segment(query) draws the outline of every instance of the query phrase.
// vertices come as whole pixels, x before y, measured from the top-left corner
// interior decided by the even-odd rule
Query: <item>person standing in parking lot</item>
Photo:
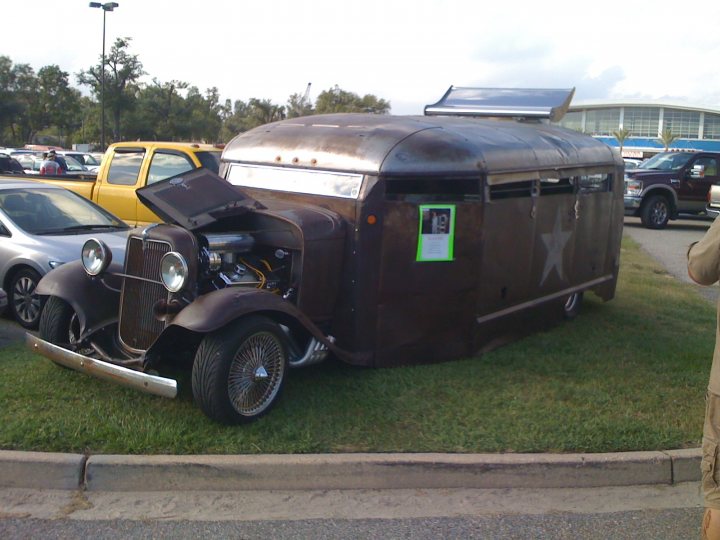
[[[40,175],[59,175],[63,174],[63,170],[61,165],[56,158],[56,154],[54,150],[50,150],[47,155],[45,159],[41,164],[40,169]]]
[[[705,509],[701,531],[702,538],[709,540],[720,540],[720,462],[718,454],[720,443],[720,300],[718,306],[718,322],[716,328],[716,341],[706,397],[706,408],[703,432],[701,468],[702,474],[702,487]],[[720,279],[720,219],[716,219],[701,240],[692,244],[687,252],[689,277],[698,284],[711,285]]]

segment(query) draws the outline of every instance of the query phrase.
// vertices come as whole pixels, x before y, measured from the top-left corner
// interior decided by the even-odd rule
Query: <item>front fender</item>
[[[118,315],[120,292],[120,278],[111,272],[121,270],[120,265],[111,264],[110,271],[101,277],[90,277],[83,268],[81,261],[77,260],[62,265],[45,275],[40,281],[36,290],[37,294],[58,297],[69,303],[77,314],[81,327],[81,333],[91,330],[97,330],[117,320]]]
[[[669,198],[674,209],[678,207],[678,198],[677,191],[670,186],[663,184],[653,184],[644,188],[641,195],[643,201],[647,200],[649,196],[657,194],[662,194]]]
[[[300,322],[308,329],[315,326],[295,305],[285,300],[279,295],[261,289],[239,288],[227,288],[211,292],[199,297],[177,314],[169,326],[179,326],[188,330],[204,334],[219,329],[235,319],[251,313],[264,312],[275,312],[290,316]],[[321,336],[320,330],[316,329]]]
[[[226,288],[203,295],[178,313],[163,333],[150,349],[161,349],[166,345],[165,339],[175,339],[177,333],[169,330],[180,328],[199,334],[204,334],[214,331],[243,316],[255,313],[264,313],[275,317],[277,322],[292,321],[299,323],[309,334],[325,345],[340,358],[351,363],[364,365],[368,363],[367,355],[351,353],[338,347],[305,315],[293,304],[276,294],[264,290],[251,288]]]

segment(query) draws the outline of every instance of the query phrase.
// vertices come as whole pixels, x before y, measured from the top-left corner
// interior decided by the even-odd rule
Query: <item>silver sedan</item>
[[[90,201],[62,187],[26,180],[0,181],[0,272],[0,287],[7,292],[9,313],[25,328],[37,328],[44,301],[34,291],[41,277],[51,270],[66,262],[79,259],[83,245],[89,238],[98,238],[108,245],[116,258],[124,256],[126,238],[129,227],[118,218]]]

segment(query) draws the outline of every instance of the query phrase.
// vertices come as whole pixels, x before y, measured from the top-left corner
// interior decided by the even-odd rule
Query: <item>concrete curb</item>
[[[700,449],[666,451],[592,454],[370,454],[146,456],[101,455],[86,457],[82,455],[0,451],[0,487],[60,489],[85,489],[93,491],[170,491],[174,490],[207,491],[253,490],[362,489],[505,488],[597,487],[677,483],[700,480]]]
[[[10,451],[0,451],[0,487],[47,489],[77,489],[85,467],[86,456],[77,454]]]

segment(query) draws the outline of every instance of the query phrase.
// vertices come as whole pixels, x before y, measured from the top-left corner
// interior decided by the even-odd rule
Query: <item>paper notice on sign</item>
[[[419,210],[419,229],[417,253],[416,260],[421,262],[444,261],[453,261],[454,250],[455,205],[420,205]]]

